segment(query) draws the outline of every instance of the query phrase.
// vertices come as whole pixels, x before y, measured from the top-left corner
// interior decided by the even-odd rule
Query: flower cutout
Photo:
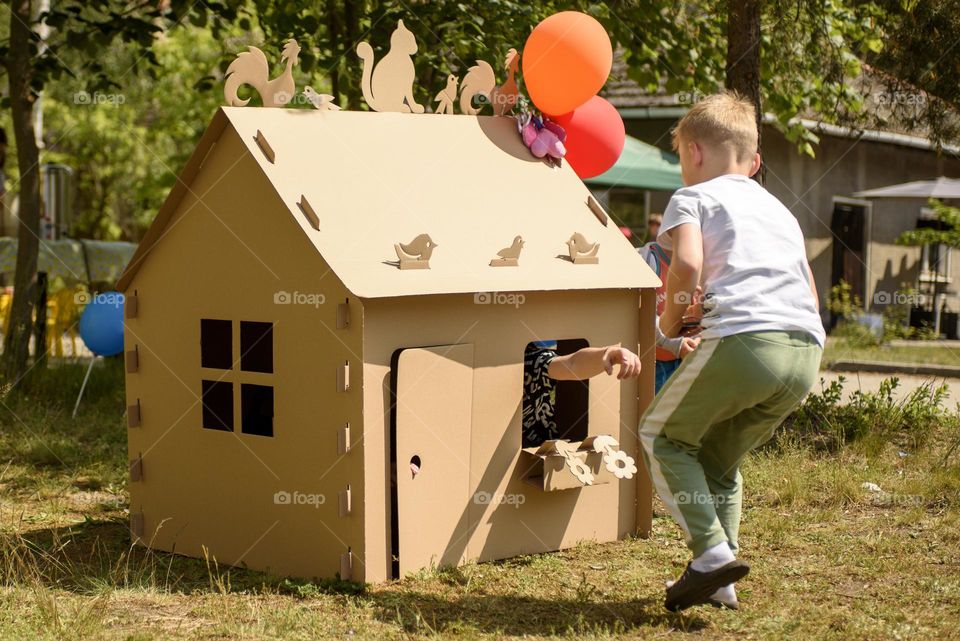
[[[638,469],[633,458],[629,456],[621,449],[603,456],[603,460],[606,465],[606,469],[619,479],[630,479],[637,473]]]
[[[579,481],[585,485],[593,485],[594,477],[590,469],[584,461],[573,455],[568,455],[566,458],[566,463],[571,472]]]

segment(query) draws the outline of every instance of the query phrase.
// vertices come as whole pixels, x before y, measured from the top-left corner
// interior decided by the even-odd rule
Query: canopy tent
[[[44,240],[39,242],[38,271],[47,272],[51,278],[60,277],[69,282],[98,283],[102,282],[115,283],[132,256],[136,247],[135,243],[70,239],[52,241]],[[17,251],[17,240],[9,237],[0,237],[0,273],[11,273],[15,270]]]
[[[864,191],[856,192],[853,196],[865,198],[917,198],[960,199],[960,180],[941,176],[933,180],[913,181]]]
[[[682,186],[679,158],[675,155],[643,142],[627,135],[622,154],[613,167],[603,174],[586,180],[585,183],[590,186],[635,188],[636,189],[674,191]]]

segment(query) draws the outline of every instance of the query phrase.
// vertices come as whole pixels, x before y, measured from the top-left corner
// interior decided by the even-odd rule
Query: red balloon
[[[582,180],[602,174],[613,166],[619,158],[624,148],[626,134],[623,120],[614,106],[602,97],[595,96],[580,107],[566,114],[551,117],[566,130],[567,136],[564,142],[566,153],[564,157]]]

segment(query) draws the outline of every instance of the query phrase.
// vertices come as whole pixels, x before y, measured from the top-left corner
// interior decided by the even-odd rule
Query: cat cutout
[[[404,25],[402,20],[398,20],[397,28],[391,36],[389,51],[374,66],[374,51],[368,42],[359,42],[356,52],[362,60],[362,76],[361,87],[365,101],[372,110],[382,112],[424,113],[425,107],[414,100],[412,91],[416,70],[411,56],[419,51],[414,35]]]

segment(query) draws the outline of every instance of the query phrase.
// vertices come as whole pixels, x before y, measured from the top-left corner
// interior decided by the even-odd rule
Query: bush
[[[901,383],[896,377],[884,380],[876,392],[853,391],[848,402],[843,403],[846,378],[842,376],[825,387],[821,378],[821,391],[810,394],[793,414],[787,418],[775,437],[775,443],[792,442],[810,446],[817,450],[835,451],[851,441],[871,439],[877,444],[893,443],[903,448],[916,449],[925,444],[934,430],[939,426],[958,428],[960,418],[946,408],[948,385],[929,382],[917,388],[902,400],[895,400],[894,393]]]

